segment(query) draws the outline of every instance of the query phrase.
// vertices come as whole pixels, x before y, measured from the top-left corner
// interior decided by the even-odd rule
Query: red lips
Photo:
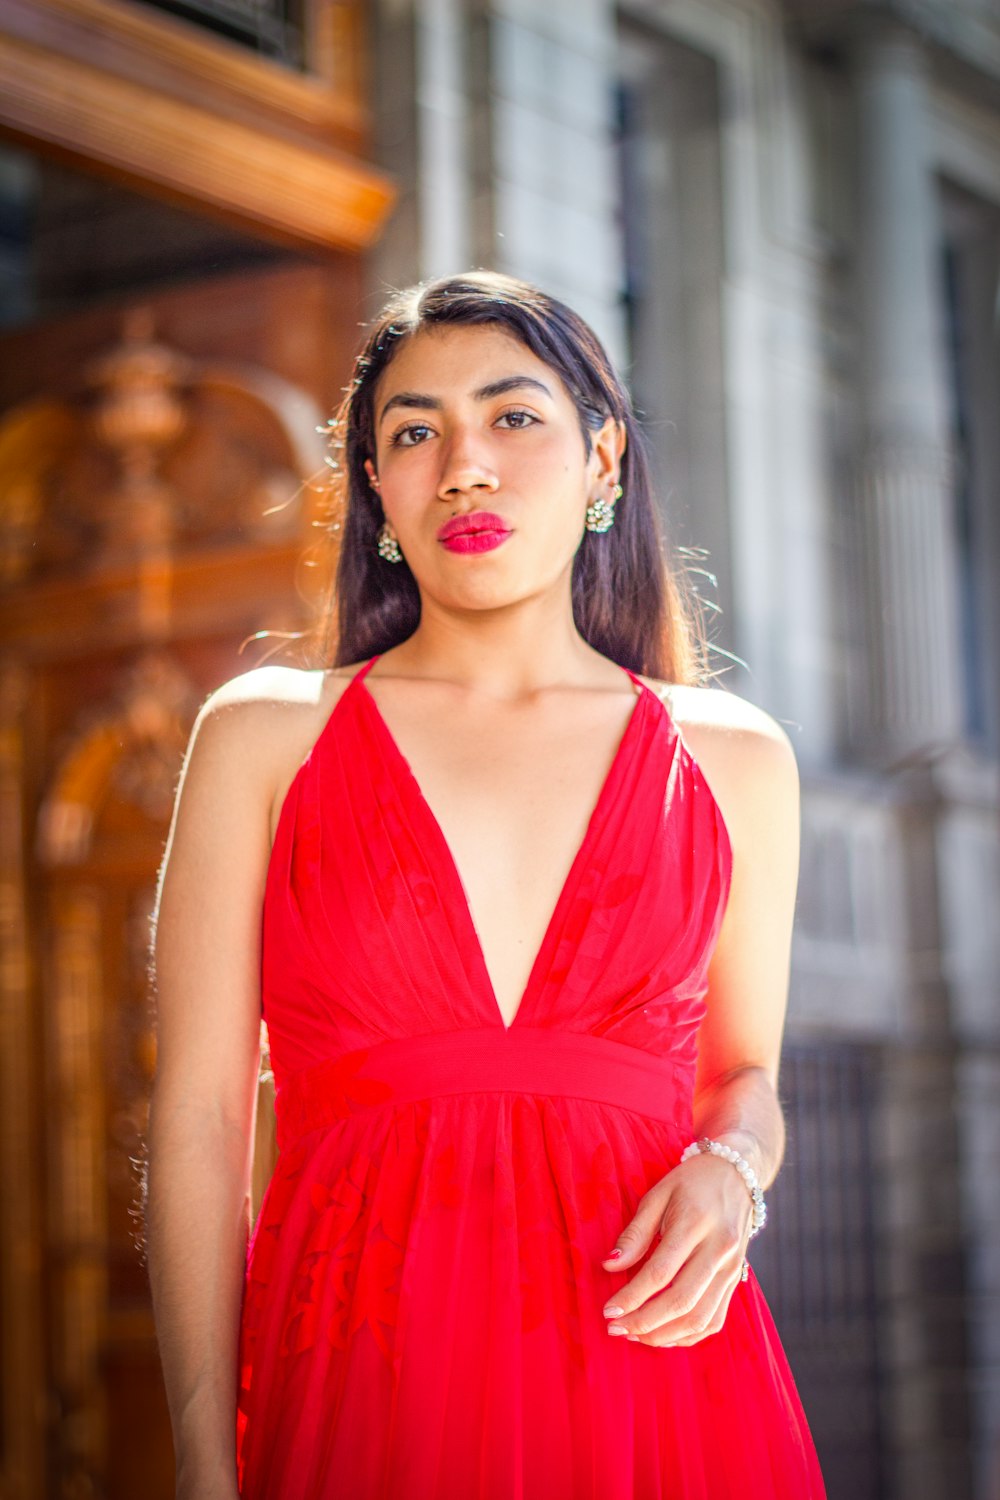
[[[478,511],[454,517],[445,522],[437,533],[438,541],[446,541],[453,537],[473,533],[509,533],[511,528],[502,516],[485,511]]]

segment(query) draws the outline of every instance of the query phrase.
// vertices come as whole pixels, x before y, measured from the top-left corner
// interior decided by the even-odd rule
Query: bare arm
[[[260,703],[241,702],[229,683],[204,705],[195,725],[180,783],[158,888],[152,955],[157,1013],[157,1064],[148,1131],[147,1246],[154,1313],[177,1461],[177,1496],[189,1500],[236,1500],[235,1433],[239,1320],[250,1214],[253,1137],[260,1036],[259,929],[269,845],[270,798]]]
[[[777,1092],[780,1051],[788,996],[791,942],[799,862],[799,780],[793,749],[778,724],[747,704],[745,723],[705,726],[686,736],[723,809],[733,848],[733,877],[727,909],[709,968],[708,1010],[700,1032],[694,1115],[696,1135],[722,1140],[747,1159],[765,1188],[777,1176],[785,1146],[785,1128]],[[743,1181],[730,1162],[704,1153],[675,1168],[645,1194],[634,1217],[617,1241],[624,1253],[606,1265],[622,1270],[638,1264],[658,1232],[662,1239],[634,1276],[609,1302],[624,1315],[608,1314],[610,1322],[653,1345],[691,1345],[720,1329],[737,1285],[751,1225],[752,1203]]]
[[[728,795],[725,805],[734,848],[733,881],[726,917],[709,969],[709,1009],[700,1034],[694,1117],[698,1133],[724,1139],[751,1163],[764,1189],[776,1179],[785,1151],[785,1127],[777,1093],[781,1045],[789,990],[791,948],[800,854],[800,787],[794,752],[785,735],[775,726],[773,733],[734,736],[725,755],[715,754],[712,764]]]

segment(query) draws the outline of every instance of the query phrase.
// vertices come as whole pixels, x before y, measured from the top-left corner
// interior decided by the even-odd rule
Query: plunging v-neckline
[[[466,886],[453,851],[440,822],[364,678],[382,653],[377,653],[352,678],[352,685],[361,690],[362,698],[372,709],[375,722],[392,754],[407,776],[437,840],[456,887],[464,899],[462,917],[468,924],[472,947],[485,991],[490,1001],[495,1020],[507,1033],[517,1024],[533,991],[534,985],[577,871],[587,855],[628,745],[636,731],[648,689],[640,678],[626,668],[622,669],[637,689],[636,702],[603,781],[579,845],[560,888],[511,1021],[507,1023],[501,1011]]]

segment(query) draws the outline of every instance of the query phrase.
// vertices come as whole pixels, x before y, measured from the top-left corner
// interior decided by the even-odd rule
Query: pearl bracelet
[[[705,1137],[686,1146],[680,1158],[681,1163],[700,1153],[708,1153],[722,1157],[733,1164],[741,1174],[753,1202],[753,1213],[750,1239],[759,1233],[766,1223],[767,1211],[763,1193],[756,1175],[749,1163],[733,1149],[720,1142]]]

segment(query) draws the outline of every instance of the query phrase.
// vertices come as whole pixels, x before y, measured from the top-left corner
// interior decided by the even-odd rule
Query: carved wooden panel
[[[172,1492],[167,1416],[159,1384],[145,1266],[140,1250],[141,1168],[155,1058],[154,1018],[147,992],[148,951],[156,862],[171,809],[178,767],[204,687],[173,652],[157,651],[73,671],[53,666],[35,683],[49,723],[54,759],[36,820],[34,843],[44,956],[41,971],[45,1028],[42,1090],[47,1133],[46,1300],[51,1331],[49,1366],[51,1492],[56,1495],[116,1493],[168,1497]]]
[[[300,531],[300,477],[322,470],[323,450],[316,431],[322,413],[304,394],[264,370],[195,362],[156,339],[151,310],[143,305],[124,316],[121,341],[84,365],[79,389],[63,401],[44,396],[15,407],[0,424],[0,502],[4,510],[0,544],[0,582],[8,584],[76,574],[83,569],[129,564],[190,543],[282,540]]]
[[[0,1219],[0,1469],[2,1493],[23,1500],[43,1494],[43,1453],[39,1438],[40,1404],[45,1390],[44,1361],[39,1337],[45,1313],[41,1279],[40,1122],[36,1084],[38,1071],[33,1020],[33,953],[24,826],[29,774],[29,675],[17,661],[0,660],[0,1173],[5,1203]]]
[[[129,305],[109,306],[0,339],[0,1158],[5,1204],[0,1223],[0,1491],[7,1500],[105,1495],[111,1500],[168,1500],[173,1493],[171,1447],[145,1269],[137,1242],[140,1174],[155,1049],[147,977],[150,914],[181,762],[196,712],[212,687],[266,658],[275,641],[240,650],[258,632],[307,630],[329,577],[301,565],[314,549],[326,471],[323,426],[347,378],[357,322],[356,267],[334,270],[294,266],[171,289]],[[254,1187],[255,1212],[274,1162],[273,1099],[263,1050]]]

